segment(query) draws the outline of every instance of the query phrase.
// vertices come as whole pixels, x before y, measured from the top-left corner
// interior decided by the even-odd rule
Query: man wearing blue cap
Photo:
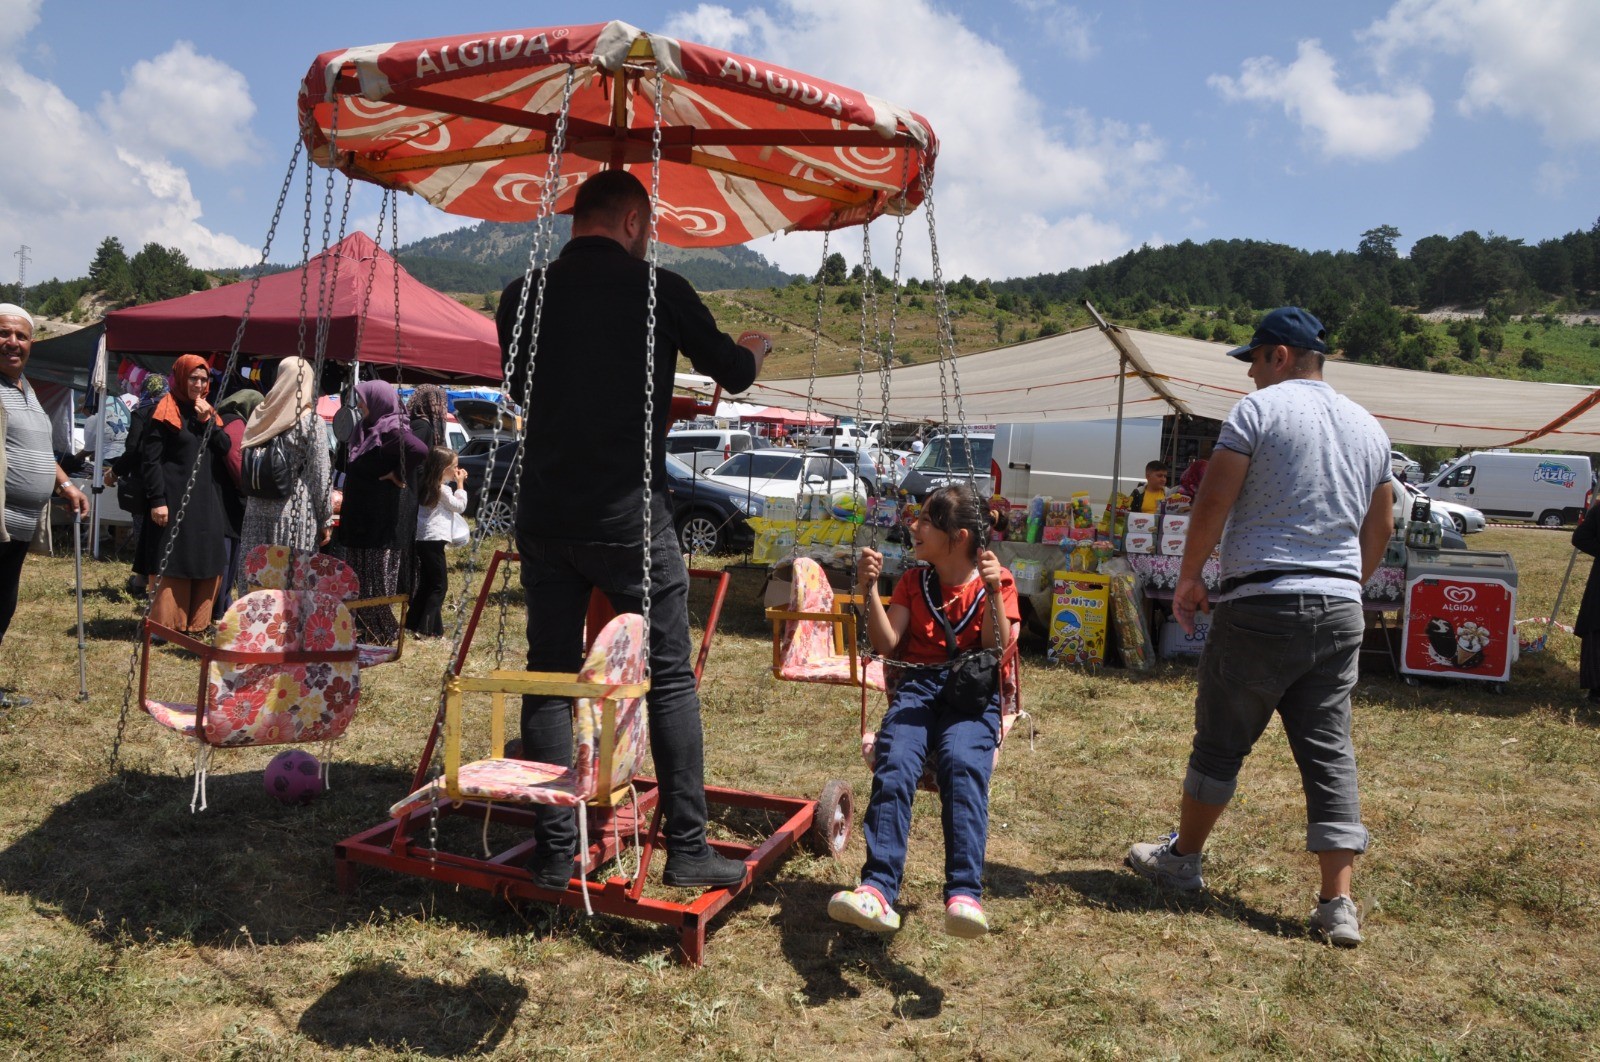
[[[1195,612],[1211,610],[1201,568],[1220,541],[1222,585],[1200,666],[1193,745],[1183,788],[1179,830],[1163,841],[1132,846],[1125,864],[1151,880],[1187,891],[1202,889],[1201,849],[1233,794],[1243,760],[1277,711],[1301,772],[1308,813],[1307,848],[1318,857],[1322,887],[1310,920],[1334,945],[1353,947],[1361,942],[1358,911],[1350,893],[1354,857],[1367,848],[1368,834],[1361,822],[1350,723],[1350,699],[1364,627],[1360,590],[1380,562],[1392,528],[1388,438],[1371,415],[1321,380],[1328,339],[1320,321],[1301,308],[1287,307],[1266,314],[1249,343],[1227,353],[1246,363],[1257,390],[1237,402],[1224,423],[1194,506],[1173,609],[1181,626],[1192,634]]]

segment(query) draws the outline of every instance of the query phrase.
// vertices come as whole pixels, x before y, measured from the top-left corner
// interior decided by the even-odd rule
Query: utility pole
[[[18,295],[19,303],[26,303],[25,295],[26,289],[25,280],[27,263],[31,260],[29,255],[30,247],[24,243],[14,255],[18,260]]]

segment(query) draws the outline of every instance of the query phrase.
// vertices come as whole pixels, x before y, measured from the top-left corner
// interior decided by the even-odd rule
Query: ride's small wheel
[[[835,778],[825,784],[818,798],[812,826],[807,838],[809,845],[820,854],[837,859],[842,857],[853,827],[854,798],[849,782]]]
[[[718,521],[708,513],[696,511],[687,516],[679,530],[680,545],[683,552],[693,555],[707,555],[719,552],[722,547],[722,528]]]

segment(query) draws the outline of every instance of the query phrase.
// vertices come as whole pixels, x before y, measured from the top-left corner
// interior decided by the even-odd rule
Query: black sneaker
[[[698,852],[691,853],[669,852],[663,877],[665,885],[677,887],[732,887],[744,883],[748,866],[742,861],[725,858],[707,846]]]
[[[535,885],[554,891],[564,891],[568,889],[572,879],[581,875],[583,869],[570,854],[556,852],[548,854],[541,849],[537,849],[525,865]]]

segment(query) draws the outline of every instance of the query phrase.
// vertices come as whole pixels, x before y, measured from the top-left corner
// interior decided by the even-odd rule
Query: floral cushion
[[[867,688],[883,691],[886,687],[883,665],[880,661],[857,658],[856,667],[857,680],[852,682],[850,674],[850,660],[848,656],[836,656],[830,652],[826,656],[800,662],[785,662],[778,672],[779,677],[786,680],[818,682],[827,684],[856,685],[864,681]],[[817,626],[826,626],[818,622]]]
[[[578,772],[574,769],[564,769],[552,765],[513,759],[492,759],[472,762],[462,766],[458,774],[458,784],[464,797],[527,805],[538,804],[573,807],[581,805],[585,798],[578,791]],[[439,777],[390,807],[390,817],[401,818],[414,810],[425,807],[446,795],[444,779]]]
[[[362,643],[357,645],[358,657],[358,663],[364,668],[386,663],[395,659],[397,647]]]
[[[780,675],[791,668],[800,668],[835,655],[834,624],[824,621],[786,621],[780,640]],[[792,586],[788,611],[822,613],[833,611],[833,592],[820,565],[810,557],[797,557],[792,564]]]
[[[343,561],[324,553],[297,551],[281,545],[259,545],[251,550],[244,561],[246,585],[254,589],[299,590],[312,590],[328,594],[343,601],[354,600],[360,596],[359,581],[354,571]]]
[[[228,747],[332,740],[342,735],[352,719],[359,701],[360,681],[357,660],[293,664],[220,661],[209,667],[208,699],[203,738],[209,744]],[[343,604],[335,598],[312,591],[259,590],[238,599],[218,622],[215,647],[239,652],[346,651],[354,648],[353,624]],[[147,700],[144,708],[162,725],[194,735],[194,706]]]

